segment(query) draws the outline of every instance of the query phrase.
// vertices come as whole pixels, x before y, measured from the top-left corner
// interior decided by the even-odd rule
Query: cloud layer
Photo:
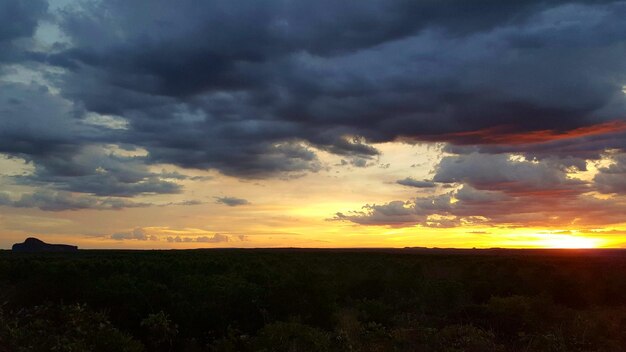
[[[622,1],[531,1],[495,2],[368,0],[348,4],[330,1],[179,1],[174,11],[169,1],[89,1],[72,3],[59,11],[42,1],[5,0],[0,6],[0,75],[21,78],[0,80],[0,153],[24,159],[35,167],[33,173],[13,178],[16,184],[33,186],[43,191],[0,198],[4,205],[52,210],[109,209],[135,205],[131,197],[180,193],[186,176],[154,172],[151,165],[164,164],[190,169],[214,170],[234,177],[250,179],[281,177],[324,170],[319,153],[335,154],[354,167],[366,167],[381,154],[372,144],[386,142],[443,142],[445,154],[431,180],[400,179],[399,185],[438,192],[432,197],[367,206],[363,213],[337,216],[355,222],[381,224],[415,223],[440,226],[486,218],[516,225],[548,208],[563,222],[575,220],[582,207],[599,202],[609,210],[599,218],[611,221],[626,189],[623,181],[626,143],[626,43],[626,3]],[[570,178],[572,171],[585,171],[588,163],[605,158],[611,152],[616,162],[600,168],[592,181]],[[522,215],[512,218],[499,209],[488,208],[495,201]],[[218,202],[231,206],[248,204],[244,199],[221,197]],[[603,203],[592,192],[610,195]],[[39,78],[30,81],[24,71]]]
[[[598,193],[618,194],[623,191],[622,154],[612,164],[600,170],[592,181],[571,177],[568,168],[548,160],[527,160],[521,157],[503,154],[487,154],[473,153],[465,155],[445,156],[434,171],[433,182],[442,186],[450,186],[456,188],[430,196],[421,196],[405,201],[394,201],[383,204],[365,205],[362,210],[336,214],[334,219],[368,225],[444,227],[469,226],[540,227],[565,227],[592,228],[623,223],[626,212],[626,199],[622,197],[597,197]]]

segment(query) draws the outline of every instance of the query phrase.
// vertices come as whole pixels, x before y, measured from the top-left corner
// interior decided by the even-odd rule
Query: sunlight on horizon
[[[607,246],[607,240],[600,238],[588,237],[581,235],[549,234],[534,234],[536,238],[527,242],[524,241],[521,247],[542,248],[565,249],[586,249],[601,248]]]

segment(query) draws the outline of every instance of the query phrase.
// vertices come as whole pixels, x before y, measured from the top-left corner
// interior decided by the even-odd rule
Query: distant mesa
[[[42,241],[36,238],[29,237],[22,243],[17,243],[12,246],[12,251],[15,252],[74,252],[78,250],[77,246],[61,244],[49,244]]]

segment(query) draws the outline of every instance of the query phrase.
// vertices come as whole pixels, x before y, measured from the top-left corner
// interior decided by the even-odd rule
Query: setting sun
[[[537,245],[541,247],[552,248],[577,249],[594,248],[602,247],[604,242],[602,239],[596,238],[585,237],[568,235],[548,235],[546,239],[541,240],[537,240]]]

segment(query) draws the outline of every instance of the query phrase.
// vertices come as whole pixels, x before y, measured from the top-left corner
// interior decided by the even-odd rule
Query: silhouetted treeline
[[[195,251],[83,251],[72,254],[25,254],[0,252],[0,352],[38,351],[457,351],[626,351],[626,256],[620,255],[493,255],[358,251],[199,250]]]

